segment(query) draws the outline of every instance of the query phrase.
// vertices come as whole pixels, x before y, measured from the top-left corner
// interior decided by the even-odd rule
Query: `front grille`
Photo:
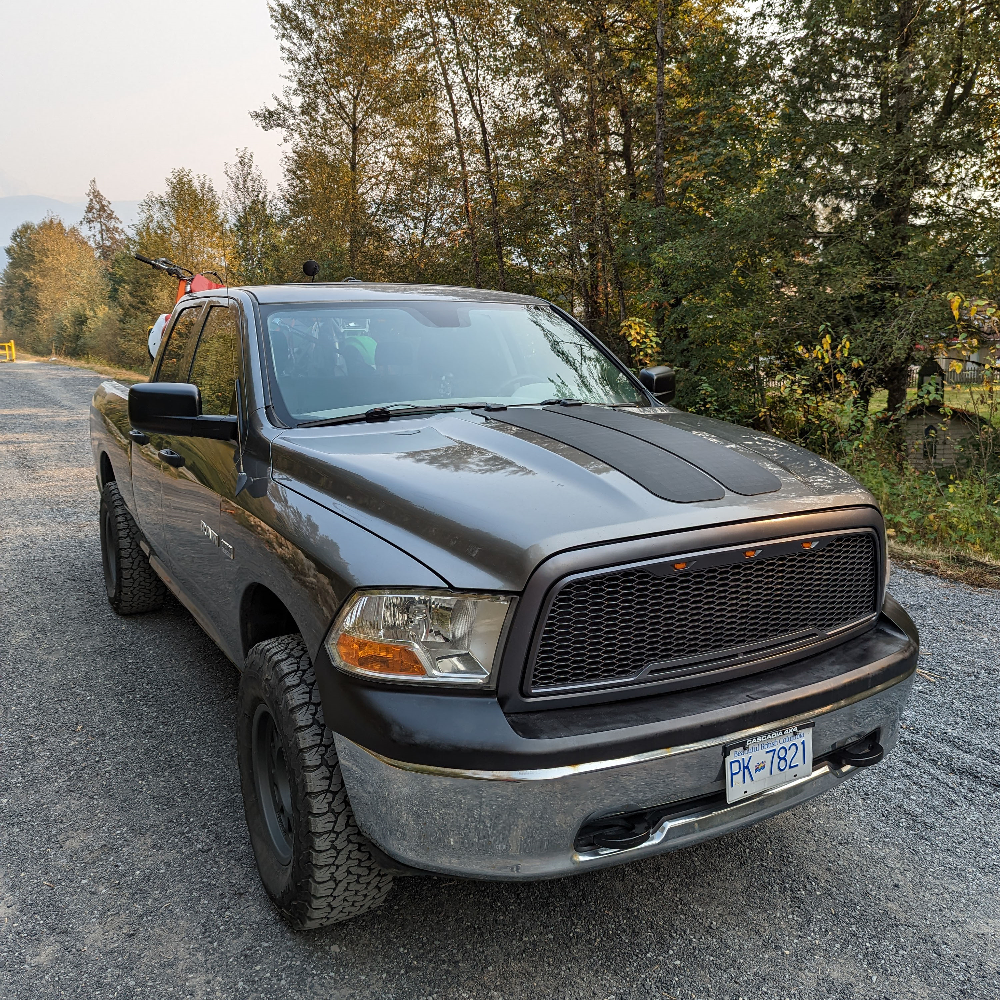
[[[830,634],[872,618],[877,610],[879,553],[874,534],[867,531],[835,536],[823,536],[671,558],[662,562],[567,578],[550,599],[529,666],[528,689],[534,694],[591,686],[652,681],[762,658],[820,642]]]

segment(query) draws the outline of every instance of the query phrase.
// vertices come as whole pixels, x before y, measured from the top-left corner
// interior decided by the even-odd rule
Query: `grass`
[[[883,510],[888,531],[902,543],[959,549],[983,557],[1000,550],[1000,501],[995,480],[984,480],[976,476],[959,479],[898,465],[869,451],[845,463],[845,468],[873,494]]]
[[[19,348],[18,353],[18,361],[40,362],[58,364],[68,367],[90,370],[127,384],[148,381],[149,372],[139,372],[129,369],[109,365],[96,359],[90,358],[45,357],[31,354]]]
[[[985,419],[986,415],[982,402],[977,402],[972,395],[973,389],[979,396],[983,391],[982,386],[949,386],[944,387],[944,402],[947,407],[966,410],[972,412],[979,412]],[[872,395],[869,405],[869,412],[875,414],[885,410],[887,401],[887,390],[880,390]],[[917,399],[917,390],[909,389],[907,395],[908,404],[912,405]],[[993,423],[1000,428],[1000,411],[994,417]]]
[[[1000,552],[1000,485],[995,478],[976,475],[960,478],[918,470],[908,465],[900,465],[891,454],[878,452],[874,448],[857,452],[843,464],[874,496],[884,514],[891,557],[920,570],[975,586],[1000,588],[1000,563],[995,554]]]

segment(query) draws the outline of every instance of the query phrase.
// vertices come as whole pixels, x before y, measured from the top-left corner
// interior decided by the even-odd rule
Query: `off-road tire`
[[[129,615],[157,610],[162,606],[166,593],[166,588],[151,566],[147,557],[140,547],[138,529],[122,498],[116,483],[112,480],[103,487],[100,504],[100,534],[102,558],[107,597],[113,609],[120,615]]]
[[[245,813],[259,874],[276,907],[295,930],[312,929],[353,918],[379,905],[390,889],[392,877],[377,865],[368,841],[358,828],[348,799],[332,735],[325,723],[313,665],[300,634],[267,639],[251,648],[241,679],[238,702],[238,753]]]

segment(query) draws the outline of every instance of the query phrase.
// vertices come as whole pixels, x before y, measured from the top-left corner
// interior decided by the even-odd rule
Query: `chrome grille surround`
[[[880,592],[880,552],[876,533],[870,529],[850,529],[700,551],[572,574],[556,582],[547,594],[531,646],[524,686],[525,695],[534,697],[679,679],[721,669],[760,661],[762,670],[770,658],[809,648],[876,622]]]

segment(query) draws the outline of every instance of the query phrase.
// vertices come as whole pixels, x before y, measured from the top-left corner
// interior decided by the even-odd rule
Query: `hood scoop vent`
[[[496,412],[475,411],[483,417],[537,433],[571,447],[600,461],[631,479],[654,495],[671,502],[688,503],[723,499],[726,489],[744,496],[777,491],[781,484],[778,478],[740,453],[661,422],[630,413],[593,406],[579,406],[571,409],[550,407],[540,408],[527,407]]]

